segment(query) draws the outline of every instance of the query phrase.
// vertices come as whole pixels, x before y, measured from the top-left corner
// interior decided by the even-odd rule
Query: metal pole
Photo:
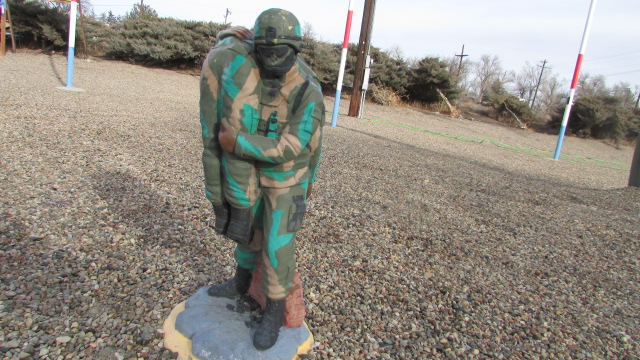
[[[78,0],[71,0],[71,4],[69,26],[68,54],[68,61],[67,74],[66,87],[73,87],[73,78],[74,62],[75,46],[76,20],[77,14]]]
[[[336,88],[337,88],[334,102],[334,106],[332,116],[331,128],[337,126],[338,111],[339,107],[344,75],[345,68],[348,51],[349,39],[351,26],[353,13],[353,4],[352,0],[349,0],[349,5],[345,32],[341,57],[338,79]]]
[[[566,106],[561,125],[560,131],[554,156],[554,160],[558,160],[560,155],[562,145],[570,113],[571,107],[572,107],[580,72],[591,26],[593,15],[597,1],[598,0],[592,0],[589,11],[577,60],[570,91],[568,102]]]
[[[363,114],[364,106],[366,97],[366,93],[368,89],[368,86],[370,74],[371,61],[372,62],[370,55],[367,55],[365,65],[364,77],[362,87],[362,91],[360,103],[360,106],[358,114],[358,118],[362,118]]]

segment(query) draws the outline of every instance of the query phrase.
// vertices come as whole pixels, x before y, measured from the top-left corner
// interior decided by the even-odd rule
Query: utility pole
[[[144,0],[141,0],[140,5],[140,13],[139,15],[142,20],[144,12],[143,4]]]
[[[538,79],[534,93],[533,99],[531,104],[531,108],[533,111],[536,98],[537,94],[541,81],[547,60],[544,60],[542,64],[542,68]]]
[[[365,0],[364,10],[357,52],[352,96],[350,102],[348,116],[357,117],[360,109],[360,99],[362,95],[362,87],[364,79],[366,56],[369,55],[371,35],[375,10],[375,0]]]
[[[224,24],[222,25],[227,25],[227,19],[228,15],[230,15],[232,13],[227,7],[224,18]]]
[[[469,56],[469,55],[464,54],[464,45],[463,43],[462,50],[462,51],[460,55],[455,55],[456,57],[460,57],[460,60],[457,74],[457,78],[461,77],[460,76],[461,71],[462,63],[464,57]]]

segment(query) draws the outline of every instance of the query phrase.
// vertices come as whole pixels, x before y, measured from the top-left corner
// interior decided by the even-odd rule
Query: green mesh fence
[[[362,118],[367,120],[420,132],[462,141],[477,143],[489,143],[501,148],[541,157],[553,158],[554,152],[549,150],[545,150],[515,145],[507,144],[495,141],[487,137],[481,138],[477,138],[434,131],[414,127],[370,118]],[[631,170],[625,164],[586,156],[562,153],[559,160],[577,163],[604,168],[628,172]],[[338,114],[342,116],[348,116],[345,114]]]

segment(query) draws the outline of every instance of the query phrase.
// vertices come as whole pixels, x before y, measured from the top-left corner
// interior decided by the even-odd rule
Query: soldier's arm
[[[210,66],[212,60],[208,56],[203,66],[200,81],[200,119],[202,130],[203,149],[202,158],[205,180],[205,194],[209,201],[215,206],[220,206],[223,202],[221,187],[221,172],[220,161],[221,149],[218,141],[219,123],[217,114],[218,110],[218,97],[219,93],[218,84],[218,80],[212,71]]]
[[[317,171],[319,166],[322,150],[322,139],[323,135],[322,131],[322,127],[318,127],[318,128],[312,139],[310,143],[311,153],[311,157],[309,163],[310,182],[315,184]]]
[[[322,95],[320,91],[315,89],[312,91],[308,91],[303,98],[302,104],[297,112],[291,116],[287,124],[278,137],[274,139],[259,135],[251,135],[245,132],[232,130],[227,123],[223,121],[220,135],[225,149],[232,152],[241,157],[276,164],[284,163],[295,159],[299,154],[309,143],[314,135],[322,125],[324,118],[324,108]]]

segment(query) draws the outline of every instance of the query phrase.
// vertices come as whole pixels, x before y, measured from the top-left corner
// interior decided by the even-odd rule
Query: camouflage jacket
[[[286,75],[282,84],[274,89],[269,86],[269,80],[261,80],[259,88],[260,106],[259,110],[260,118],[257,132],[253,134],[240,130],[236,139],[234,153],[242,158],[255,160],[261,187],[282,188],[315,181],[321,155],[322,137],[322,130],[325,120],[325,110],[321,88],[318,80],[313,72],[299,56],[297,62]]]
[[[256,132],[259,117],[257,112],[259,107],[258,95],[260,78],[258,68],[251,54],[253,46],[252,42],[238,39],[239,35],[230,30],[219,33],[218,41],[209,53],[203,65],[200,80],[200,118],[202,130],[203,148],[202,160],[205,178],[205,195],[215,205],[221,205],[225,198],[233,207],[244,208],[251,206],[259,195],[257,171],[254,163],[222,151],[218,142],[218,133],[221,119],[225,119],[236,129],[252,134]]]

